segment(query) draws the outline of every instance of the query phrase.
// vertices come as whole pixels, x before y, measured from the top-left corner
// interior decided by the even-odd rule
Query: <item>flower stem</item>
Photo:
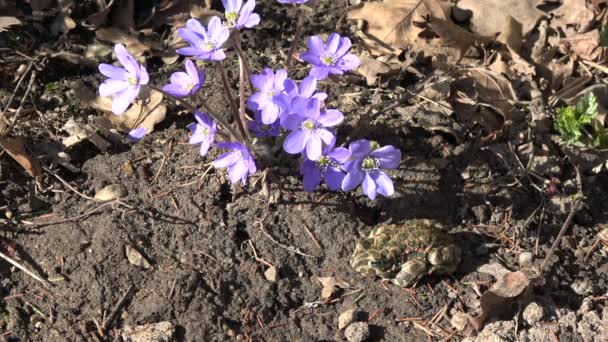
[[[197,95],[199,100],[207,113],[222,127],[227,131],[230,138],[238,141],[242,141],[231,126],[226,122],[218,115],[212,112],[205,102],[203,101],[201,97]],[[156,91],[161,92],[162,94],[175,100],[194,113],[199,109],[189,102],[181,98],[175,96],[166,92],[160,88],[152,85],[148,85],[149,88]]]
[[[229,100],[229,104],[232,110],[235,122],[238,128],[242,138],[237,140],[242,141],[248,141],[245,127],[245,123],[240,117],[239,111],[234,99],[230,93],[230,88],[226,71],[222,63],[218,62],[217,64],[220,74],[225,93]]]
[[[300,39],[304,22],[304,16],[300,7],[296,5],[297,10],[296,14],[298,18],[296,25],[294,36],[289,50],[285,68],[288,71],[291,65],[293,59],[293,55]]]

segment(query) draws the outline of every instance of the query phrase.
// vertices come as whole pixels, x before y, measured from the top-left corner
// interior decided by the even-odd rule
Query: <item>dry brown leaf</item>
[[[0,32],[6,31],[10,26],[17,25],[21,24],[21,21],[15,17],[9,16],[0,16]]]
[[[139,99],[126,111],[120,115],[113,114],[111,110],[112,99],[109,97],[101,97],[91,90],[81,81],[76,81],[69,86],[74,90],[76,98],[83,103],[83,104],[103,112],[106,119],[120,132],[127,133],[136,128],[142,127],[146,129],[146,134],[153,132],[156,124],[164,120],[166,113],[166,106],[162,104],[163,97],[162,93],[154,90],[150,91],[141,91]]]
[[[272,282],[277,282],[278,278],[278,272],[275,266],[270,266],[264,273],[265,278],[269,281]]]
[[[422,16],[426,12],[420,0],[386,0],[382,2],[367,2],[362,5],[352,9],[347,14],[347,18],[351,20],[364,20],[368,23],[365,32],[364,41],[368,48],[376,55],[380,55],[393,52],[397,49],[402,49],[412,44],[418,39],[418,34],[424,29],[419,26],[414,25],[414,22],[424,23]]]
[[[536,7],[543,2],[540,0],[460,0],[456,6],[463,11],[469,11],[473,14],[470,19],[470,27],[473,32],[483,36],[494,36],[502,31],[507,25],[509,15],[522,24],[523,29],[522,33],[525,36],[533,29],[539,19],[546,15]]]
[[[600,63],[602,63],[606,61],[608,57],[608,49],[601,44],[600,31],[597,29],[584,33],[574,35],[573,37],[562,39],[561,43],[572,50],[573,53],[584,59]]]
[[[27,173],[31,176],[35,178],[39,177],[41,174],[41,170],[40,166],[36,160],[30,157],[27,153],[25,149],[23,140],[19,138],[0,137],[0,147],[9,155],[22,166]]]
[[[587,5],[587,0],[563,0],[562,5],[552,12],[553,16],[551,20],[552,25],[559,27],[562,27],[568,25],[575,25],[579,27],[579,32],[583,32],[589,27],[595,16],[592,7]]]
[[[84,24],[89,27],[93,28],[97,28],[101,26],[105,23],[114,3],[115,0],[110,0],[106,2],[102,0],[103,4],[98,1],[99,11],[89,16],[84,20]]]
[[[71,119],[64,125],[63,130],[67,132],[69,136],[64,138],[62,142],[64,146],[69,147],[77,144],[84,140],[88,140],[92,142],[100,151],[104,151],[108,150],[112,145],[100,135],[97,132],[91,125],[77,122]]]
[[[149,45],[142,42],[136,37],[126,32],[119,29],[113,28],[101,28],[96,31],[96,35],[97,39],[115,44],[119,43],[123,44],[130,53],[135,57],[140,56],[151,49]]]
[[[430,12],[429,26],[443,41],[443,45],[451,48],[456,51],[450,53],[457,61],[461,60],[470,47],[479,47],[490,43],[493,39],[490,37],[474,34],[455,24],[452,20],[450,15],[451,11],[451,7],[449,3],[438,0],[422,0],[426,8]]]
[[[472,68],[468,70],[468,76],[475,80],[476,86],[479,96],[480,101],[491,105],[499,109],[506,120],[510,120],[513,109],[513,103],[517,100],[516,95],[510,81],[504,76],[487,69],[481,68]]]
[[[375,84],[378,78],[382,75],[389,73],[393,69],[386,63],[378,60],[367,55],[361,55],[360,58],[360,65],[356,71],[366,78],[367,85],[371,86]]]
[[[323,287],[321,293],[321,298],[326,302],[327,302],[334,298],[341,289],[345,289],[350,287],[350,284],[344,280],[340,278],[332,277],[316,277]]]
[[[493,316],[498,315],[508,306],[507,304],[522,293],[529,286],[529,280],[525,273],[519,271],[511,272],[498,279],[491,289],[485,292],[480,299],[481,314],[479,316],[470,318],[470,322],[478,331],[482,329],[484,324],[487,319]]]

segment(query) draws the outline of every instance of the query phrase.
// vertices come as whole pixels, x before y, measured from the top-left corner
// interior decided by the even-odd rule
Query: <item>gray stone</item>
[[[531,252],[523,252],[519,255],[518,262],[521,266],[529,266],[532,264],[533,258],[533,253]]]
[[[362,342],[368,339],[370,334],[369,329],[367,322],[355,322],[347,327],[344,333],[346,339],[350,342]]]
[[[541,321],[544,315],[544,311],[543,307],[535,302],[532,302],[527,305],[523,312],[523,318],[525,322],[531,326],[535,325],[536,324]]]
[[[338,319],[338,326],[339,330],[341,330],[345,328],[355,321],[355,316],[356,312],[355,309],[350,309],[345,311],[341,314],[340,315]]]

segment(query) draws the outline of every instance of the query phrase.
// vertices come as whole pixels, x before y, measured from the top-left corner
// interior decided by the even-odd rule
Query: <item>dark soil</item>
[[[341,109],[347,118],[339,133],[341,140],[367,137],[400,148],[404,156],[400,167],[391,174],[397,187],[394,197],[370,201],[359,192],[347,194],[326,192],[323,188],[314,193],[303,192],[295,158],[286,157],[273,146],[264,146],[266,180],[259,171],[245,186],[231,186],[224,172],[206,171],[213,155],[202,161],[197,148],[187,144],[190,115],[177,116],[177,106],[169,106],[168,119],[136,145],[124,142],[105,154],[86,141],[67,151],[80,173],[40,160],[43,164],[88,197],[108,184],[124,184],[129,197],[104,207],[73,192],[47,171],[38,186],[12,159],[0,155],[0,200],[3,252],[9,251],[27,267],[51,280],[52,286],[46,289],[38,282],[4,262],[1,269],[2,289],[0,332],[5,340],[42,341],[117,340],[122,328],[170,320],[177,328],[177,341],[253,340],[258,341],[320,341],[344,339],[338,328],[338,315],[352,307],[362,312],[360,320],[369,320],[372,341],[424,341],[428,335],[412,323],[412,318],[429,319],[447,305],[446,318],[438,322],[456,341],[464,338],[448,322],[455,311],[476,314],[479,295],[495,282],[492,277],[475,271],[479,265],[496,262],[517,271],[520,252],[539,250],[533,262],[540,266],[569,210],[547,211],[537,236],[538,218],[526,226],[525,222],[541,202],[541,196],[534,189],[514,183],[516,165],[509,169],[491,149],[504,150],[510,134],[484,146],[470,132],[462,142],[447,134],[411,124],[414,117],[425,114],[423,107],[410,103],[370,119],[366,113],[390,105],[420,79],[410,74],[382,88],[369,88],[362,79],[351,77],[321,83],[320,87],[329,93],[328,106]],[[425,278],[415,289],[402,289],[353,272],[348,263],[356,242],[376,225],[415,218],[428,218],[456,228],[454,237],[464,248],[464,261],[454,276]],[[607,255],[600,247],[588,257],[582,251],[591,246],[608,219],[608,176],[604,174],[583,177],[586,198],[564,242],[550,262],[544,280],[530,291],[529,298],[542,298],[550,307],[547,322],[557,322],[559,309],[577,311],[586,296],[604,296],[608,283]],[[49,59],[33,91],[36,106],[43,116],[27,112],[13,133],[24,137],[31,152],[42,156],[42,147],[60,142],[61,128],[68,119],[90,120],[95,111],[77,107],[67,85],[78,78],[96,86],[102,79],[93,68],[70,65],[56,59]],[[254,70],[282,65],[288,48],[293,13],[273,1],[260,1],[262,26],[245,34],[244,43]],[[345,2],[323,3],[309,17],[305,34],[334,31]],[[95,38],[79,28],[67,36],[35,38],[24,53],[35,54],[39,46],[70,48],[72,43],[90,44]],[[203,90],[213,109],[227,112],[227,102],[220,89],[218,76],[211,70]],[[351,285],[328,303],[322,303],[319,276],[344,278]],[[12,94],[15,60],[2,62],[0,94]],[[136,249],[152,264],[148,270],[131,264],[125,254],[126,245]],[[130,286],[134,288],[102,337],[100,327]],[[151,80],[164,80],[180,65],[152,67]],[[581,340],[580,332],[555,328],[560,341]],[[563,183],[574,181],[574,170],[564,161],[558,176]],[[276,283],[263,276],[268,266],[256,260],[255,255],[279,269]],[[583,295],[573,292],[574,282],[587,282],[593,289]],[[298,63],[291,75],[295,80],[306,76],[304,65]],[[419,61],[419,70],[429,70],[428,61]],[[69,222],[53,224],[65,218],[75,218]],[[48,84],[56,84],[59,89],[49,90]],[[348,27],[339,27],[339,32],[348,33]]]

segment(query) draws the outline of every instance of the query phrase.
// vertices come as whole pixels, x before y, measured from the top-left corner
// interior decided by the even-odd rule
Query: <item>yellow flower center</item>
[[[127,80],[129,84],[129,85],[133,86],[137,86],[139,82],[137,78],[132,76],[130,78],[129,76]]]
[[[226,14],[225,12],[226,20],[226,26],[229,28],[231,28],[235,26],[236,25],[236,21],[238,17],[238,13],[236,12],[227,12]]]
[[[327,65],[333,65],[334,63],[334,58],[330,56],[326,56],[322,58],[322,62]]]
[[[302,125],[303,128],[309,130],[314,130],[316,128],[316,124],[311,120],[306,120]]]
[[[213,42],[208,41],[203,47],[203,51],[209,52],[215,49],[215,46]]]

